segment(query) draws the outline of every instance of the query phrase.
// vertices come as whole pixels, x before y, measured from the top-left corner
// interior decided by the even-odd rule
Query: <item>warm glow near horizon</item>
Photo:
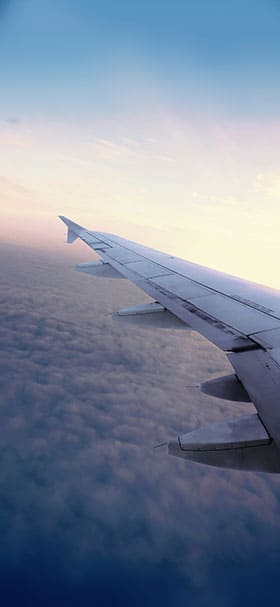
[[[0,240],[60,251],[64,248],[65,229],[56,216],[63,214],[86,227],[118,234],[204,265],[275,287],[280,289],[280,163],[280,119],[276,110],[279,91],[275,83],[272,58],[269,69],[254,56],[254,50],[241,39],[220,39],[226,57],[196,49],[189,32],[189,38],[164,38],[164,32],[160,30],[158,48],[153,45],[152,36],[156,21],[148,27],[144,44],[139,29],[121,41],[120,22],[114,24],[116,31],[106,49],[100,39],[92,41],[87,12],[81,6],[79,18],[73,71],[70,75],[67,59],[61,52],[56,64],[48,43],[48,32],[73,60],[72,20],[66,22],[62,6],[57,15],[58,22],[44,21],[32,2],[24,7],[16,3],[14,8],[6,11],[1,20],[3,54],[9,39],[21,26],[28,49],[23,50],[19,41],[8,61],[14,69],[14,81],[5,65],[6,80],[0,127],[0,191],[1,209]],[[270,38],[274,35],[274,8],[266,9],[261,3],[255,14],[255,29],[265,18]],[[17,78],[16,61],[21,51],[28,76],[24,82]],[[181,19],[196,19],[196,6],[190,2],[191,7],[182,9]],[[101,18],[100,11],[85,3],[95,25]],[[37,56],[32,55],[42,29],[42,37]],[[201,23],[202,37],[211,11]],[[170,16],[163,6],[164,29]],[[66,29],[61,41],[60,18]],[[45,10],[50,18],[51,5],[46,1]],[[249,63],[244,65],[241,45]],[[228,52],[232,62],[230,70],[226,60]],[[182,51],[189,59],[182,63]],[[166,44],[170,44],[170,54],[166,53]],[[247,14],[252,26],[252,15]],[[164,62],[166,73],[161,70]]]

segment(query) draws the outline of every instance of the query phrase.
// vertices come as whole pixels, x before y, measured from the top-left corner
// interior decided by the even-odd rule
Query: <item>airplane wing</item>
[[[234,374],[203,383],[201,387],[203,392],[224,399],[253,403],[255,408],[251,414],[209,425],[189,433],[181,435],[168,443],[169,453],[186,459],[217,466],[280,473],[280,291],[245,281],[163,253],[114,235],[89,230],[60,215],[67,228],[67,243],[79,238],[100,255],[101,260],[78,265],[76,269],[97,276],[128,279],[153,298],[154,302],[118,311],[112,316],[123,322],[129,322],[146,326],[174,328],[190,328],[200,333],[225,352],[233,368]]]

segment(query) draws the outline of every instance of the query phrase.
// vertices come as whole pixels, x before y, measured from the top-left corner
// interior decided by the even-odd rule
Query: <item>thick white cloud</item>
[[[130,284],[95,279],[72,272],[66,259],[1,245],[3,289],[1,295],[1,419],[0,436],[1,460],[0,476],[1,498],[8,503],[5,509],[0,507],[3,542],[0,557],[22,561],[31,534],[51,548],[54,536],[66,569],[87,567],[90,559],[122,559],[131,563],[144,562],[152,567],[166,559],[191,580],[193,586],[202,589],[207,586],[212,565],[222,551],[225,559],[249,564],[260,544],[274,552],[279,544],[279,481],[277,477],[208,468],[168,457],[164,450],[153,451],[153,444],[203,423],[247,411],[246,405],[235,405],[212,399],[191,388],[186,387],[227,371],[227,364],[219,351],[193,333],[143,332],[112,322],[110,314],[114,309],[146,299]]]

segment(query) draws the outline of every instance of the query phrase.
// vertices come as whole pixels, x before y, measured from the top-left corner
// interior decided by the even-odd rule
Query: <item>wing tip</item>
[[[59,219],[61,219],[63,222],[67,227],[67,243],[71,244],[72,243],[79,237],[79,231],[83,228],[77,224],[76,224],[69,219],[63,215],[58,215]]]
[[[67,225],[68,225],[70,220],[66,217],[63,215],[58,215],[58,218],[62,220],[60,221],[62,221]]]

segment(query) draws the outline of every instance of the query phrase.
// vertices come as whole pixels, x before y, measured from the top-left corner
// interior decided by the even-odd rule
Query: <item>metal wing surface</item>
[[[67,241],[72,242],[79,238],[100,255],[101,261],[78,265],[77,269],[94,275],[128,279],[154,299],[155,303],[142,305],[117,312],[114,316],[121,320],[149,326],[184,328],[188,327],[200,333],[225,352],[234,370],[232,375],[202,384],[202,391],[220,398],[253,403],[256,410],[251,415],[229,420],[180,436],[169,444],[169,452],[180,457],[218,466],[280,472],[280,408],[279,403],[280,381],[280,291],[245,281],[163,253],[114,235],[89,230],[61,216],[68,229]]]

